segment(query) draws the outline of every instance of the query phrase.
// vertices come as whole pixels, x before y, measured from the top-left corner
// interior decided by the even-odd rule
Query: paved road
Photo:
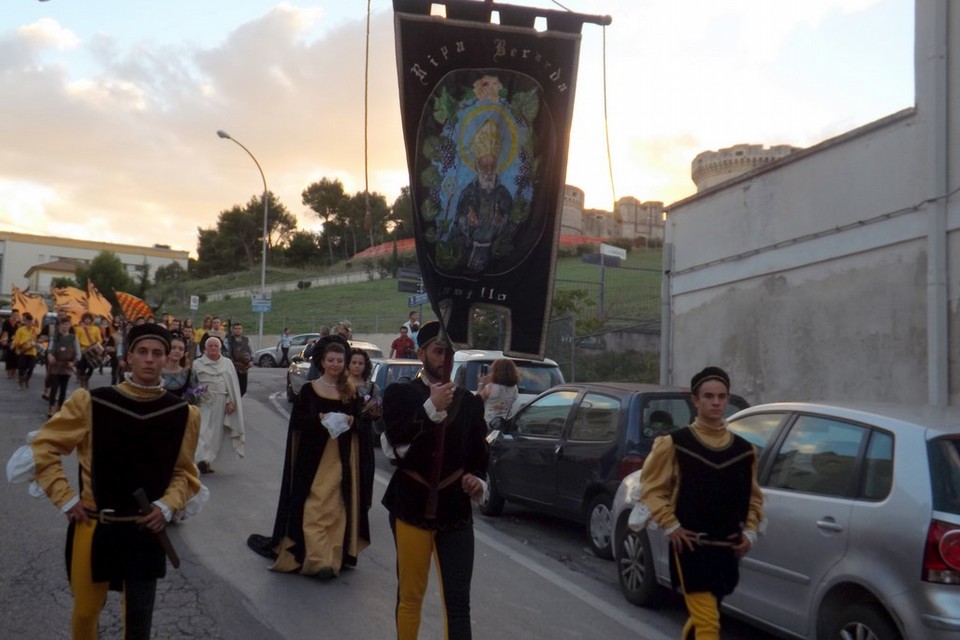
[[[244,403],[247,426],[247,458],[218,461],[215,474],[202,477],[213,499],[198,518],[169,529],[184,563],[160,582],[154,638],[272,639],[319,637],[350,639],[392,637],[395,588],[395,555],[384,509],[378,504],[390,472],[381,459],[375,485],[375,505],[371,513],[373,545],[361,554],[359,566],[328,583],[266,571],[267,562],[250,552],[243,543],[250,532],[268,533],[273,523],[285,437],[287,404],[281,395],[283,370],[253,369]],[[478,517],[473,612],[476,639],[623,638],[657,640],[678,637],[684,614],[676,600],[655,612],[626,604],[617,589],[613,563],[595,558],[586,550],[582,531],[573,525],[509,507],[505,518]],[[46,640],[68,638],[71,601],[63,567],[64,519],[45,498],[30,499],[23,485],[2,484],[0,490],[0,533],[5,541],[0,552],[0,616],[4,637]],[[38,428],[46,416],[39,389],[17,392],[15,383],[0,379],[0,457],[5,461],[30,429]],[[433,578],[425,606],[421,638],[442,638],[438,588]],[[112,593],[102,619],[102,638],[120,638],[119,597]],[[732,620],[725,624],[725,637],[734,640],[769,638]],[[94,384],[105,384],[108,378],[94,376]]]

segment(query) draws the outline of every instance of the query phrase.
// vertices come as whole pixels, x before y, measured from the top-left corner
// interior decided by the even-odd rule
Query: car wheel
[[[268,354],[263,354],[260,358],[258,362],[258,366],[262,368],[271,368],[276,366],[276,361],[272,356]]]
[[[615,538],[615,559],[618,569],[618,575],[621,591],[628,602],[638,606],[651,606],[657,604],[663,590],[657,582],[649,539],[646,531],[636,532],[629,528],[625,521],[619,526]]]
[[[291,403],[295,402],[296,398],[289,380],[288,378],[286,386],[286,397],[288,402]]]
[[[880,605],[859,603],[850,605],[840,603],[828,616],[825,626],[827,632],[824,637],[829,640],[901,640],[902,636],[894,623]]]
[[[494,517],[501,515],[505,505],[505,500],[499,492],[495,481],[488,474],[488,494],[486,498],[480,502],[479,509],[483,515]]]
[[[609,559],[613,557],[612,536],[613,532],[611,507],[613,502],[608,494],[598,494],[592,500],[589,507],[587,522],[588,536],[590,546],[594,554],[600,558]]]

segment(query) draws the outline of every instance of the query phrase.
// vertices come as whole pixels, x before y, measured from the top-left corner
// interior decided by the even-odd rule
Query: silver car
[[[291,347],[290,356],[291,363],[287,369],[285,391],[288,402],[294,402],[301,388],[308,380],[310,361],[303,356],[308,345],[298,347],[295,351]],[[352,348],[364,349],[371,359],[381,358],[382,350],[375,344],[363,341],[351,341],[348,342]]]
[[[269,368],[278,366],[282,360],[282,351],[279,344],[269,347],[265,347],[254,352],[253,360],[256,365],[263,368]],[[297,353],[301,351],[306,344],[319,338],[320,333],[304,333],[291,336],[288,357],[292,358]]]
[[[766,534],[742,561],[740,586],[722,602],[726,611],[782,635],[798,638],[840,640],[945,640],[960,635],[960,411],[924,407],[864,406],[802,403],[763,404],[739,412],[730,419],[730,428],[757,446],[760,453],[759,478],[765,497]],[[670,584],[668,542],[659,529],[633,531],[626,525],[641,483],[639,470],[625,478],[615,497],[615,555],[622,592],[629,601],[642,606],[652,605]]]

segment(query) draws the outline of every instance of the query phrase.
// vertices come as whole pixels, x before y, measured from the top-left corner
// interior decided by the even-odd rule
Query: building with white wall
[[[682,384],[707,363],[730,369],[735,390],[752,401],[832,399],[927,403],[937,406],[960,405],[960,81],[960,5],[948,0],[917,0],[915,12],[915,106],[762,166],[669,206],[664,257],[665,289],[661,381]]]
[[[0,295],[8,298],[14,286],[44,294],[49,293],[50,280],[55,277],[72,276],[67,272],[69,263],[88,263],[100,253],[106,251],[114,253],[122,262],[127,272],[133,276],[144,262],[149,265],[151,277],[157,269],[176,261],[186,271],[189,255],[187,251],[176,251],[160,245],[146,247],[0,231]]]

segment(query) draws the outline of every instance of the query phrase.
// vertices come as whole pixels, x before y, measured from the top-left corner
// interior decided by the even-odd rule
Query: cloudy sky
[[[302,189],[323,177],[340,178],[350,193],[364,189],[364,69],[367,1],[361,0],[81,0],[4,0],[0,31],[0,230],[149,245],[159,243],[196,254],[197,227],[214,227],[218,214],[262,192],[261,176],[243,149],[215,135],[222,128],[250,149],[262,166],[269,187],[308,230],[319,230],[319,221],[301,204]],[[913,105],[913,0],[562,0],[563,8],[613,17],[610,27],[584,26],[567,182],[585,190],[588,207],[610,209],[615,196],[672,202],[695,192],[689,166],[696,153],[740,143],[810,145]],[[391,0],[371,0],[369,120],[369,186],[392,203],[407,179],[400,124]],[[613,171],[612,185],[604,140],[604,74]],[[515,4],[560,9],[552,0],[514,0]]]

